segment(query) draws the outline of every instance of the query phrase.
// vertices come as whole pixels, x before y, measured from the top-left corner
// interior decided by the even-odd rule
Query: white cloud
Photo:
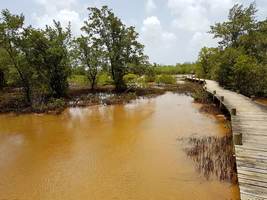
[[[76,0],[35,0],[36,2],[37,3],[43,6],[46,10],[47,11],[53,11],[55,9],[66,9],[66,8],[70,9],[72,6],[77,5],[78,1]]]
[[[172,47],[176,42],[177,38],[175,34],[171,32],[164,30],[159,19],[155,16],[152,16],[147,18],[143,21],[143,25],[141,31],[141,38],[142,42],[146,45],[146,49],[145,49],[148,54],[153,62],[161,62],[162,59],[164,59],[164,53],[172,48]]]
[[[214,40],[211,34],[200,32],[195,32],[191,38],[188,44],[187,52],[188,54],[192,54],[192,57],[196,60],[200,49],[205,46],[208,47],[216,47],[218,42],[215,38]]]
[[[64,27],[68,26],[69,22],[71,23],[72,31],[74,35],[78,35],[80,33],[80,29],[82,25],[83,21],[81,18],[80,14],[74,9],[79,6],[77,0],[35,0],[37,4],[41,4],[44,9],[44,11],[42,15],[35,13],[33,13],[33,19],[35,20],[35,24],[39,27],[45,27],[45,25],[51,25],[53,22],[53,20],[60,21],[62,25]]]
[[[184,8],[183,12],[176,18],[172,21],[172,26],[179,29],[191,31],[197,31],[202,30],[204,31],[208,29],[210,25],[210,21],[209,20],[205,15],[206,9],[202,7],[191,6],[187,6],[189,7]]]
[[[154,1],[155,0],[147,0],[146,2],[146,6],[145,6],[147,14],[148,13],[150,13],[154,11],[157,7]]]
[[[212,24],[216,21],[225,19],[223,17],[227,15],[229,9],[233,4],[238,2],[238,0],[168,0],[168,7],[175,18],[172,23],[175,26],[180,29],[191,31],[207,30],[211,24]]]
[[[171,26],[173,30],[179,38],[179,40],[177,43],[176,48],[179,53],[177,59],[179,61],[190,61],[197,59],[198,51],[204,46],[212,47],[217,45],[217,41],[213,39],[212,35],[206,33],[210,30],[210,26],[217,22],[226,20],[229,10],[234,4],[239,2],[239,0],[168,0],[167,6],[170,12],[172,17],[171,22]]]

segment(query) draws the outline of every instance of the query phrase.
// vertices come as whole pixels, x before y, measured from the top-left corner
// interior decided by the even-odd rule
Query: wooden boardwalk
[[[238,176],[239,188],[240,188],[241,200],[267,200],[267,109],[255,103],[249,98],[237,93],[225,89],[219,86],[217,82],[209,80],[196,79],[187,77],[187,79],[202,83],[206,83],[205,87],[208,92],[212,94],[227,108],[231,115],[232,132],[233,134],[236,160]]]

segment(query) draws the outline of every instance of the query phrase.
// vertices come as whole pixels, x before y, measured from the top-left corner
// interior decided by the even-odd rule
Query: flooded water
[[[238,199],[238,187],[226,182],[220,182],[216,178],[207,180],[204,176],[196,171],[193,161],[187,156],[177,138],[185,137],[224,136],[226,131],[222,122],[211,116],[199,112],[199,105],[193,103],[191,97],[170,93],[151,99],[139,100],[127,105],[105,106],[97,106],[85,108],[72,108],[57,116],[49,115],[38,115],[34,114],[17,116],[13,115],[0,115],[0,199],[16,200],[76,200],[80,199],[101,200],[181,200],[185,199],[214,200]]]

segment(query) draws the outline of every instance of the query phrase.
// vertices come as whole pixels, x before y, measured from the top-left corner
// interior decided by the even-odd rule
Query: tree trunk
[[[115,86],[116,92],[124,92],[127,88],[126,84],[124,82],[122,77],[117,77],[115,81]]]
[[[94,77],[93,79],[92,77],[91,86],[91,90],[94,91],[95,90],[96,82],[96,77]]]
[[[26,103],[29,105],[33,104],[32,103],[31,95],[31,91],[30,84],[28,82],[24,82],[23,84],[23,88],[25,95]]]
[[[3,88],[5,84],[4,72],[1,70],[0,71],[0,90],[3,89]]]

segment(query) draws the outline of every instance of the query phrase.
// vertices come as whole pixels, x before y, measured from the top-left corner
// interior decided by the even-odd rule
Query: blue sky
[[[216,46],[216,41],[207,32],[212,24],[225,20],[228,14],[228,10],[236,3],[242,3],[246,5],[253,1],[247,0],[136,0],[132,1],[120,0],[31,0],[0,0],[0,9],[7,8],[16,13],[24,13],[27,24],[31,24],[36,27],[43,27],[47,24],[51,24],[53,19],[61,21],[65,26],[71,21],[73,34],[79,36],[81,27],[88,14],[86,7],[108,5],[122,20],[126,25],[134,25],[140,34],[140,40],[145,46],[145,52],[150,57],[150,61],[162,64],[174,64],[180,62],[191,62],[196,60],[201,47],[206,46]],[[257,15],[259,19],[267,19],[267,0],[256,0],[258,11]]]

